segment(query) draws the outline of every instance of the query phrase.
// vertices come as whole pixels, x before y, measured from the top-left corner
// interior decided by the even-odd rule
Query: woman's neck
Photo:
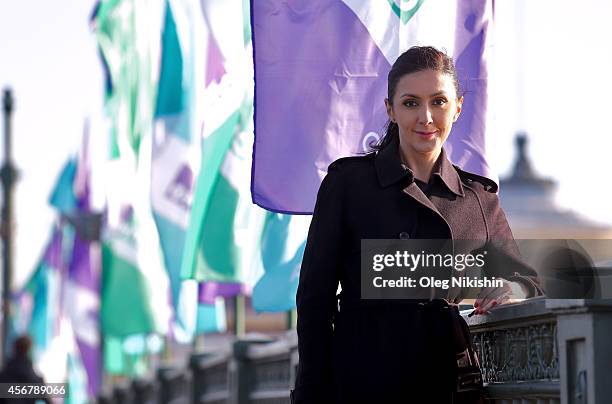
[[[441,152],[440,150],[433,152],[427,153],[407,152],[400,147],[400,156],[404,164],[408,166],[413,172],[415,178],[424,182],[429,182],[433,168]]]

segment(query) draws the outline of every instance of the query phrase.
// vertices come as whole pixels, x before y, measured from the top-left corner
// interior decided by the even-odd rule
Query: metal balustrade
[[[289,340],[283,339],[272,342],[266,343],[254,343],[247,341],[238,341],[234,346],[234,358],[236,365],[236,373],[240,379],[235,403],[264,404],[284,404],[289,402],[289,391],[291,387],[291,344]]]
[[[192,399],[191,388],[191,372],[187,369],[180,369],[168,367],[169,368],[160,368],[157,372],[157,378],[159,385],[159,393],[158,395],[160,404],[190,404]]]
[[[132,401],[136,404],[157,404],[158,389],[158,385],[152,380],[142,379],[136,379],[131,382],[132,397]]]
[[[475,348],[480,359],[488,404],[610,404],[612,396],[612,301],[536,299],[498,307],[490,315],[467,318],[473,337]],[[292,331],[279,339],[261,338],[237,340],[231,352],[198,354],[192,356],[189,369],[159,369],[156,382],[134,381],[129,388],[122,386],[113,391],[111,402],[122,404],[132,402],[146,403],[249,404],[272,404],[289,403],[289,391],[294,384],[298,358],[296,332]]]
[[[192,372],[193,382],[193,395],[192,402],[196,404],[223,404],[228,403],[230,397],[229,382],[229,365],[231,358],[231,354],[227,353],[220,353],[216,354],[208,353],[203,354],[196,354],[192,356],[190,366]]]
[[[609,403],[612,396],[612,386],[610,374],[612,370],[612,300],[553,299],[535,298],[524,302],[501,306],[487,316],[476,316],[468,319],[476,350],[479,356],[489,404],[523,403],[544,404],[570,403],[574,404]]]

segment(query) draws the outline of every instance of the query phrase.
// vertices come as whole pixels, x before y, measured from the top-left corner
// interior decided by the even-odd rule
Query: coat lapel
[[[403,189],[404,192],[422,205],[437,213],[441,217],[443,217],[433,203],[427,197],[415,183],[412,171],[403,167],[399,155],[399,139],[395,138],[387,145],[382,149],[377,152],[375,163],[379,184],[383,187],[387,187],[402,181],[403,184],[408,184]],[[458,179],[453,177],[448,171],[448,167],[443,166],[438,173],[446,183],[450,183],[453,191],[463,193],[459,185],[453,186]],[[445,159],[445,154],[441,157]]]
[[[432,210],[442,217],[442,216],[436,207],[426,195],[420,189],[415,182],[411,182],[408,186],[403,189],[404,194],[405,193],[421,204]]]

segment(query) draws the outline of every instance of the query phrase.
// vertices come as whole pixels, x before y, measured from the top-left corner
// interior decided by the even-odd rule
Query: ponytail
[[[371,150],[375,151],[379,151],[385,147],[389,144],[394,142],[399,139],[399,129],[398,124],[390,120],[388,120],[386,124],[385,135],[375,144],[370,146]]]

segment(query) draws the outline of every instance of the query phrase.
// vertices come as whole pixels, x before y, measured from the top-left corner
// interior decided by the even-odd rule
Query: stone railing
[[[467,319],[472,331],[474,342],[481,363],[488,404],[550,404],[554,403],[573,404],[609,404],[612,400],[612,301],[552,300],[539,298],[499,307],[487,316],[476,316]],[[294,331],[279,339],[257,338],[235,341],[232,352],[192,355],[190,369],[180,370],[164,369],[159,371],[154,382],[135,381],[129,386],[117,387],[108,402],[120,403],[145,402],[155,403],[242,404],[272,404],[289,403],[289,390],[294,384],[297,365],[297,338]]]
[[[193,392],[192,399],[194,403],[209,404],[215,404],[228,403],[230,398],[230,368],[231,354],[227,353],[220,353],[218,354],[196,354],[191,357],[191,361],[190,368],[192,373],[193,387]]]
[[[484,381],[487,385],[487,395],[494,402],[511,403],[515,400],[540,403],[555,403],[560,401],[559,362],[559,354],[557,338],[557,320],[554,314],[546,308],[546,301],[542,299],[534,299],[518,304],[513,304],[499,307],[486,316],[476,316],[468,319],[474,343],[480,362]]]
[[[592,403],[609,403],[612,397],[612,301],[560,300],[537,298],[520,303],[501,306],[486,316],[476,316],[468,319],[476,349],[479,356],[489,402],[497,404],[524,403],[534,404],[563,403],[573,404]]]

